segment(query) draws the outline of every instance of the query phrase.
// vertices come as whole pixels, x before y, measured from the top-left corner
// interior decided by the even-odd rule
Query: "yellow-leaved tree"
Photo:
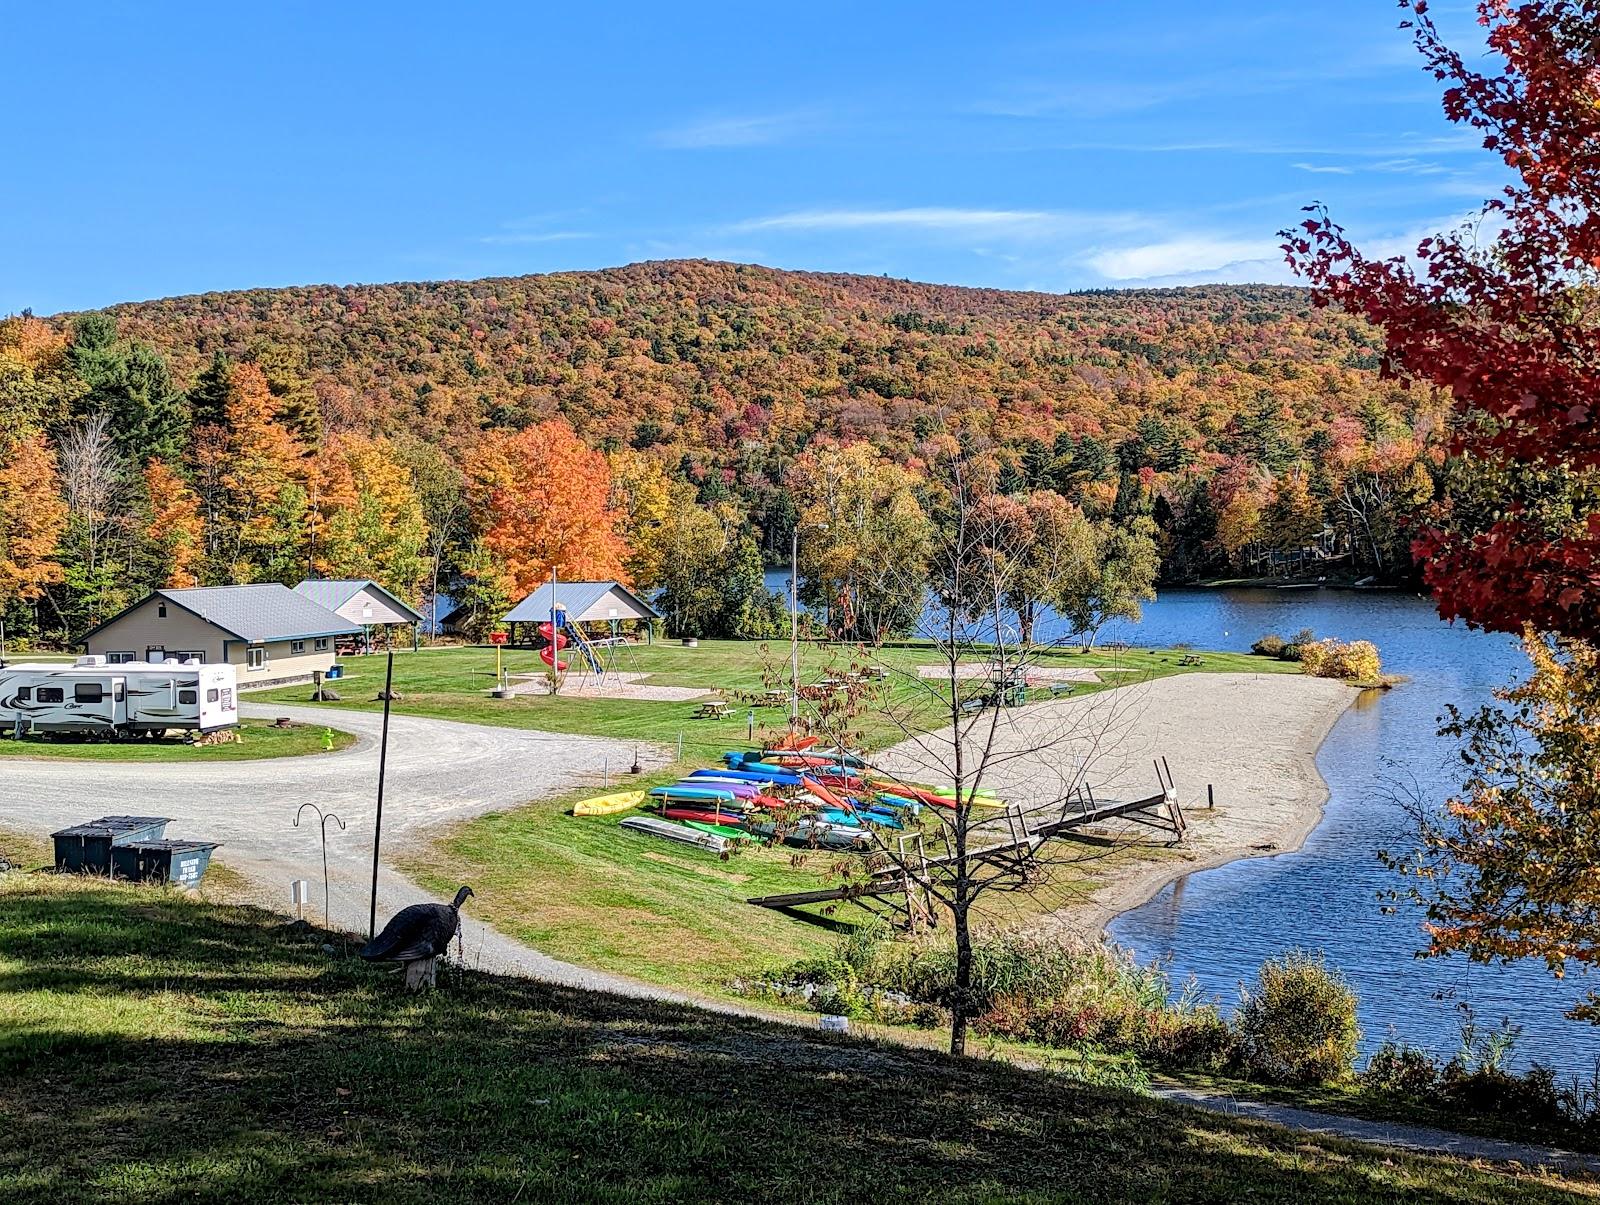
[[[1460,952],[1479,962],[1541,959],[1558,979],[1571,968],[1600,965],[1600,653],[1588,642],[1537,633],[1529,626],[1522,639],[1534,671],[1523,683],[1495,691],[1502,705],[1464,715],[1452,705],[1442,734],[1456,738],[1468,774],[1462,789],[1438,812],[1419,810],[1419,848],[1404,855],[1380,854],[1388,865],[1409,877],[1409,887],[1395,893],[1425,906],[1430,957]],[[1600,1025],[1600,991],[1591,988],[1567,1015]]]
[[[327,577],[368,579],[378,582],[399,597],[415,604],[428,568],[428,528],[412,475],[389,440],[345,433],[326,442],[317,461],[315,540],[310,557],[317,572]]]

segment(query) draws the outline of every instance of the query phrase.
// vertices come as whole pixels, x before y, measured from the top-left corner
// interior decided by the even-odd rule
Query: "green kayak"
[[[734,840],[742,840],[749,838],[749,833],[741,829],[726,825],[689,820],[682,822],[688,827],[703,832]]]

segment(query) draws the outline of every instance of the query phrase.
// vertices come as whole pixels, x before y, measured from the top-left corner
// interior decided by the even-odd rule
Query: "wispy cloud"
[[[893,229],[1019,237],[1136,230],[1147,226],[1147,220],[1140,214],[1115,212],[1097,213],[1066,211],[925,206],[921,207],[799,210],[736,222],[730,229],[744,232],[767,231],[828,231],[874,229]]]
[[[1279,254],[1277,244],[1271,239],[1245,239],[1197,235],[1190,235],[1147,244],[1097,251],[1085,259],[1091,268],[1107,279],[1121,281],[1215,272],[1243,262],[1269,261]]]
[[[580,231],[561,230],[545,232],[514,231],[483,236],[478,239],[480,243],[495,245],[526,245],[590,239],[596,236],[588,232]]]
[[[1348,175],[1353,174],[1354,169],[1344,166],[1325,164],[1316,164],[1305,162],[1296,162],[1292,166],[1299,170],[1311,173],[1326,174]]]
[[[740,148],[774,144],[794,135],[811,125],[814,119],[810,115],[795,113],[707,117],[656,132],[654,142],[663,148],[696,150]]]

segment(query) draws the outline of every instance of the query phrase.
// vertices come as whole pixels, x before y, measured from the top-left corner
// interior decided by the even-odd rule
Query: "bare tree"
[[[842,780],[862,793],[880,789],[927,801],[912,829],[866,827],[872,846],[869,856],[844,865],[845,886],[787,898],[790,903],[849,900],[873,910],[889,910],[912,929],[949,914],[954,946],[954,986],[949,999],[952,1053],[963,1054],[974,1009],[974,928],[987,898],[1037,890],[1065,863],[1082,866],[1133,840],[1134,825],[1155,826],[1169,842],[1182,837],[1183,817],[1164,777],[1153,796],[1107,803],[1095,799],[1088,777],[1114,768],[1128,709],[1140,705],[1137,691],[1113,690],[1063,704],[1021,708],[1029,680],[1039,680],[1041,649],[1024,644],[1006,601],[1024,550],[1013,545],[1018,528],[984,505],[963,464],[948,469],[948,503],[936,520],[925,581],[933,595],[922,625],[930,664],[909,667],[873,648],[856,648],[852,665],[824,686],[808,712],[807,726],[839,752],[841,767],[823,781]],[[871,763],[845,761],[863,720],[887,727],[901,739]],[[780,907],[785,896],[760,901]]]
[[[82,579],[91,594],[83,600],[97,613],[103,611],[108,583],[107,564],[121,559],[117,537],[129,538],[132,530],[123,502],[127,481],[127,466],[112,441],[109,415],[102,411],[93,413],[67,430],[59,442],[58,453],[63,495],[69,508],[69,539],[75,543],[83,574]]]

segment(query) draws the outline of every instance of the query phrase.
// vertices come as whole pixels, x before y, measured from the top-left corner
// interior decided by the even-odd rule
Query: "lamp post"
[[[809,530],[828,531],[828,523],[804,525],[797,522],[792,530],[790,595],[791,607],[791,661],[790,726],[792,730],[798,719],[798,550],[798,538],[803,525]]]
[[[791,659],[790,726],[792,730],[798,719],[798,547],[799,523],[792,530],[791,569],[790,591],[791,597]]]

